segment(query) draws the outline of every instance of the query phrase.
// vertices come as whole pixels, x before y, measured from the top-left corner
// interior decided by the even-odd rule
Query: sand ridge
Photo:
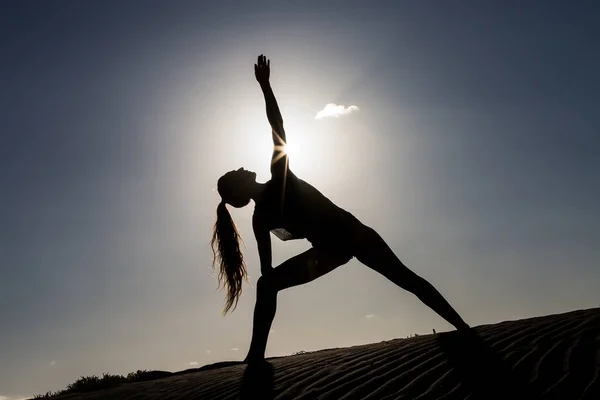
[[[475,327],[473,336],[464,336],[454,331],[351,347],[325,350],[284,357],[272,358],[259,365],[249,366],[236,362],[222,362],[176,373],[158,373],[169,376],[151,381],[125,384],[115,388],[90,393],[59,396],[55,399],[175,400],[192,399],[230,400],[237,399],[370,399],[518,399],[600,399],[600,308],[595,308]]]

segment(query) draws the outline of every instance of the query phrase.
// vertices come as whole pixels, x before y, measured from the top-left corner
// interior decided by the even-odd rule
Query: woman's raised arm
[[[274,147],[271,169],[274,173],[274,168],[278,172],[284,172],[287,167],[287,155],[285,154],[284,147],[286,143],[286,138],[282,116],[269,81],[270,75],[270,61],[262,53],[258,58],[257,62],[254,66],[256,79],[260,85],[264,95],[266,106],[267,117],[272,129],[272,136]],[[278,168],[279,164],[284,168]]]
[[[255,64],[255,75],[257,80],[261,87],[265,98],[267,117],[273,131],[274,135],[277,134],[281,141],[273,144],[278,145],[282,145],[286,142],[282,116],[269,81],[270,73],[270,61],[265,56],[261,55],[258,58],[257,64]]]

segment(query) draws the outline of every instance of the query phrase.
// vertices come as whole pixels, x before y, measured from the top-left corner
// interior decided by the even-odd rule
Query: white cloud
[[[353,105],[346,107],[343,105],[337,105],[333,103],[329,103],[320,111],[316,114],[315,119],[321,119],[327,117],[338,117],[342,115],[348,114],[355,111],[359,111],[359,106]]]
[[[187,364],[190,366],[197,366],[199,365],[198,362],[194,361],[190,362]]]
[[[56,361],[51,361],[50,364],[52,366],[56,365]]]
[[[366,317],[364,318],[369,319],[373,318],[377,315],[373,314],[368,314],[364,316]]]
[[[210,354],[211,352],[210,348],[209,350],[208,348],[206,351],[206,354]]]
[[[231,348],[230,351],[237,351],[240,349],[236,347],[233,348]]]
[[[0,400],[8,400],[9,398],[5,396],[0,396]]]

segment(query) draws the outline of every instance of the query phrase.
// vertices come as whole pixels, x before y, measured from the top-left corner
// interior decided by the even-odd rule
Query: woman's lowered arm
[[[273,270],[272,263],[272,253],[270,231],[261,219],[261,218],[254,214],[253,219],[253,229],[257,243],[260,262],[261,275],[267,275]]]

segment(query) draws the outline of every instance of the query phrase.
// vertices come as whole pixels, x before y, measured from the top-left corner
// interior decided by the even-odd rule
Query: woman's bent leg
[[[278,292],[287,288],[307,283],[327,273],[349,261],[351,257],[339,256],[323,253],[313,248],[286,261],[276,268],[270,273],[259,278],[257,284],[257,295],[254,313],[252,338],[250,348],[245,361],[247,362],[264,359],[269,332],[276,312],[277,298]]]

